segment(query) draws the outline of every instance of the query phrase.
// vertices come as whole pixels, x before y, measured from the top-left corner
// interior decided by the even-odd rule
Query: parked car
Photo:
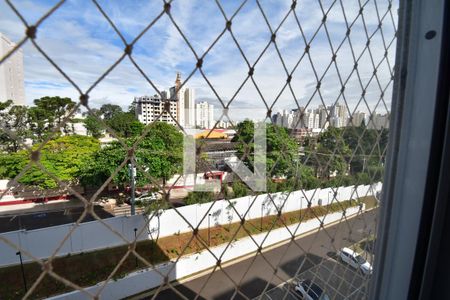
[[[140,195],[136,197],[135,196],[135,201],[143,203],[145,202],[149,203],[148,202],[156,201],[158,198],[158,193],[154,192],[145,192]],[[128,197],[126,202],[130,204],[131,203],[131,199],[132,198]]]
[[[353,251],[353,250],[343,247],[339,252],[339,257],[342,261],[346,263],[352,267],[362,272],[363,274],[368,275],[372,274],[373,269],[370,263],[360,255]]]
[[[154,201],[158,199],[158,193],[154,192],[146,192],[136,198],[136,200],[140,200],[145,202],[146,201]]]
[[[301,299],[306,300],[330,300],[329,296],[325,293],[323,289],[308,279],[305,279],[295,283],[294,287],[294,291],[297,296]]]

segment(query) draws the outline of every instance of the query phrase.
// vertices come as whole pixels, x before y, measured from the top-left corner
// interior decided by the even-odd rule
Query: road
[[[0,233],[17,230],[24,229],[30,230],[76,222],[84,210],[83,206],[75,208],[70,208],[52,211],[45,211],[28,214],[18,214],[14,215],[0,216]],[[114,216],[100,207],[95,206],[94,209],[96,214],[103,219]],[[95,219],[91,215],[87,215],[82,222],[94,221]]]
[[[194,299],[200,293],[199,299],[249,299],[259,296],[263,292],[274,288],[299,274],[305,274],[309,270],[313,270],[321,265],[326,266],[330,260],[336,265],[340,265],[333,260],[336,256],[336,250],[354,243],[364,238],[370,233],[375,232],[375,227],[377,211],[373,210],[359,216],[326,228],[315,233],[297,238],[295,243],[291,242],[258,255],[231,265],[212,273],[181,284],[173,283],[174,288],[189,299]],[[183,299],[176,292],[169,288],[159,292],[156,299]],[[140,297],[140,299],[152,299],[151,290],[148,295]],[[329,272],[338,272],[340,267],[333,266]],[[348,266],[343,269],[348,270]],[[276,268],[276,274],[273,273]]]

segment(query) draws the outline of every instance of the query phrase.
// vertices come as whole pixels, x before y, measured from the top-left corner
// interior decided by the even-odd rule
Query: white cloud
[[[48,54],[84,91],[123,53],[123,43],[92,3],[78,0],[67,2],[39,27],[37,41]],[[134,46],[133,57],[159,89],[169,88],[179,70],[185,79],[195,66],[194,55],[165,14]],[[172,15],[198,55],[202,55],[225,26],[225,20],[216,4],[212,1],[172,1]],[[230,100],[246,76],[249,69],[229,33],[225,34],[204,59],[204,71],[223,100]],[[126,57],[90,94],[91,103],[98,106],[111,101],[126,107],[136,95],[156,93]],[[47,95],[60,95],[78,99],[78,93],[28,42],[24,47],[27,102],[31,104],[32,100]],[[250,64],[254,63],[270,39],[270,32],[255,2],[250,0],[233,20],[232,29]],[[101,5],[129,42],[161,12],[164,3],[132,1],[115,2],[101,1]],[[315,34],[310,50],[312,62],[320,79],[331,61],[332,54],[324,26],[316,33],[323,16],[317,1],[300,1],[296,9],[307,43]],[[367,39],[365,29],[371,35],[377,28],[379,19],[387,9],[387,3],[378,3],[379,17],[372,1],[364,9],[364,24],[360,17],[353,26],[350,37],[352,49],[346,39],[339,49],[336,61],[342,80],[346,80],[353,68],[352,50],[357,59],[365,47]],[[288,77],[272,44],[256,65],[254,78],[269,106],[280,93]],[[290,73],[304,51],[305,43],[292,13],[277,33],[277,45]],[[300,105],[305,105],[313,93],[317,83],[309,58],[305,56],[294,73],[291,84]],[[364,86],[373,74],[372,58],[376,66],[383,57],[385,51],[379,30],[371,40],[370,51],[366,50],[360,59],[358,68]],[[330,11],[326,25],[335,51],[344,39],[347,30],[340,3],[336,2]],[[24,30],[18,18],[3,2],[0,6],[0,30],[17,42],[22,37]],[[333,63],[322,80],[321,92],[327,105],[334,102],[342,86]],[[290,6],[290,2],[262,1],[262,6],[273,29],[277,28]],[[250,80],[240,92],[233,105],[237,107],[263,107],[260,97]],[[23,0],[16,5],[31,23],[36,21],[52,4]],[[346,85],[345,96],[352,110],[361,98],[361,88],[357,74],[353,73]],[[197,72],[187,84],[195,88],[199,99],[217,99],[205,81]],[[373,80],[365,94],[370,106],[375,106],[380,96],[377,80]],[[278,99],[276,109],[296,107],[292,94],[287,88]],[[346,12],[347,22],[351,23],[358,13],[359,5],[352,1],[343,1]],[[381,86],[385,86],[391,77],[385,60],[379,68],[377,75]],[[392,39],[394,31],[389,14],[382,26],[386,44]],[[227,1],[222,4],[229,19],[238,5]],[[395,45],[390,48],[388,57],[392,68],[395,54]],[[323,7],[326,12],[330,6],[330,1],[324,1]],[[390,87],[384,97],[390,105]],[[316,95],[311,106],[321,103]],[[218,105],[218,101],[210,100]]]

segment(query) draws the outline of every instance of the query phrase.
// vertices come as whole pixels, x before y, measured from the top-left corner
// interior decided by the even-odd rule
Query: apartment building
[[[15,105],[25,105],[24,73],[23,60],[23,51],[21,47],[13,53],[4,63],[0,64],[0,101],[13,100]],[[3,57],[13,49],[17,45],[7,38],[4,34],[0,33],[0,57]]]
[[[195,127],[195,90],[182,85],[181,77],[180,73],[177,73],[175,85],[168,90],[170,91],[162,91],[161,95],[157,94],[150,96],[141,96],[134,99],[136,106],[135,114],[139,121],[144,124],[148,124],[157,121],[165,122],[174,125],[178,124],[184,128],[191,128]],[[168,106],[167,110],[164,109]]]

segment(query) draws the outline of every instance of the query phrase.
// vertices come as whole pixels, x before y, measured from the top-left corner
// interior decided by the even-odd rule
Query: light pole
[[[210,219],[211,215],[209,212],[208,217],[208,246],[210,246]]]
[[[134,162],[132,158],[130,161],[130,164],[128,165],[129,169],[130,180],[130,184],[131,192],[130,190],[131,196],[130,194],[131,202],[130,200],[131,206],[131,215],[135,215],[135,183],[136,169],[134,166]]]
[[[261,210],[260,225],[260,230],[262,233],[263,229],[263,222],[264,206],[265,206],[263,202],[261,206]]]
[[[27,285],[24,269],[23,263],[22,256],[20,251],[16,252],[16,255],[18,255],[20,260],[22,276],[25,292],[26,294],[27,290]]]
[[[137,228],[134,228],[134,231],[135,243],[137,243],[136,236],[137,238]],[[138,266],[138,259],[136,255],[135,256],[135,262],[137,268]]]
[[[300,196],[300,202],[299,217],[299,222],[301,221],[302,217],[302,205],[304,197],[302,196]]]

